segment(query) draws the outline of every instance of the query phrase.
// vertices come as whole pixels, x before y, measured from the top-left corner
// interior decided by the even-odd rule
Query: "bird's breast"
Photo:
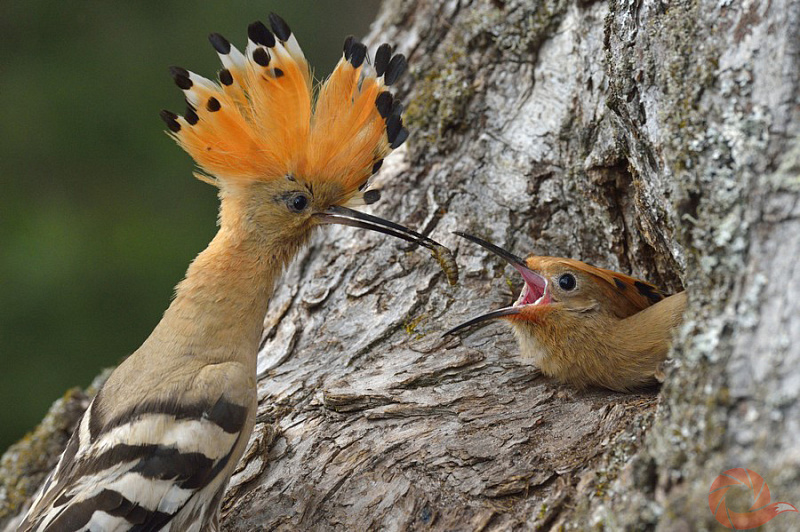
[[[530,331],[528,327],[512,324],[512,328],[519,344],[521,357],[530,361],[539,368],[542,369],[546,367],[551,358],[546,348],[534,334]]]

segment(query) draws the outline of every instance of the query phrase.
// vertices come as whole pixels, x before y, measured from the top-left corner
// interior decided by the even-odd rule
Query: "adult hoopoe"
[[[277,277],[319,224],[337,223],[370,229],[424,245],[445,265],[453,264],[448,249],[402,226],[345,207],[377,201],[377,191],[366,190],[369,177],[379,170],[383,159],[409,135],[401,120],[402,107],[387,89],[406,69],[406,59],[386,44],[379,47],[370,65],[366,46],[350,37],[345,41],[343,57],[314,100],[310,69],[288,25],[277,15],[269,15],[271,30],[259,21],[248,26],[248,44],[243,54],[217,33],[208,37],[224,64],[217,83],[180,68],[170,69],[189,106],[182,117],[164,110],[161,115],[176,141],[192,156],[203,172],[197,177],[218,187],[221,202],[218,234],[190,266],[162,320],[140,348],[115,370],[83,416],[54,472],[48,478],[20,527],[25,531],[217,530],[220,501],[233,471],[246,446],[256,415],[256,357],[265,311]]]
[[[686,304],[686,293],[682,292],[668,297],[652,285],[623,274],[595,267],[576,260],[531,255],[525,260],[472,235],[456,233],[505,259],[522,275],[525,285],[518,299],[512,306],[496,310],[472,319],[446,332],[452,334],[468,326],[490,319],[503,318],[511,323],[523,357],[532,359],[544,374],[577,387],[598,386],[618,391],[626,391],[655,384],[671,344],[673,331],[681,324]]]

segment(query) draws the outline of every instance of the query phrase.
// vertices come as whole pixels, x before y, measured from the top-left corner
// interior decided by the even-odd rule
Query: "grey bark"
[[[747,467],[764,476],[775,499],[800,504],[800,414],[800,270],[795,263],[800,251],[800,97],[800,3],[790,0],[766,2],[656,1],[389,1],[384,5],[367,42],[392,41],[409,57],[411,73],[400,86],[412,135],[407,147],[390,157],[377,179],[385,194],[373,212],[421,229],[457,250],[463,281],[453,289],[428,255],[377,235],[327,227],[289,269],[269,308],[259,366],[260,421],[223,506],[225,530],[509,530],[595,527],[610,529],[710,529],[716,526],[706,498],[714,477],[731,467]],[[446,340],[439,333],[463,319],[510,301],[516,278],[499,260],[449,233],[455,229],[477,233],[514,252],[567,256],[642,277],[673,291],[689,290],[689,308],[663,389],[629,396],[600,390],[578,392],[551,382],[519,358],[515,342],[503,324],[492,324]],[[12,449],[3,460],[3,515],[12,515],[57,456],[41,447],[64,445],[69,421]],[[798,527],[798,514],[784,514],[770,524],[776,529]],[[58,408],[80,412],[81,394]]]

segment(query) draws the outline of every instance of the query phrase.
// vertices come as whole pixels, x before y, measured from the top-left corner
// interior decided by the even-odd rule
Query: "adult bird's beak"
[[[522,275],[525,285],[519,298],[512,306],[498,309],[471,319],[445,332],[443,336],[451,335],[465,328],[484,321],[515,315],[520,313],[523,307],[530,305],[540,305],[549,303],[551,299],[547,279],[529,268],[523,259],[499,247],[473,235],[461,232],[454,233],[481,246],[504,259]]]
[[[313,215],[319,223],[346,225],[370,230],[385,234],[420,245],[430,250],[433,256],[439,263],[445,273],[449,283],[454,286],[458,280],[458,269],[450,249],[427,237],[415,231],[394,222],[341,206],[331,206],[324,212]]]

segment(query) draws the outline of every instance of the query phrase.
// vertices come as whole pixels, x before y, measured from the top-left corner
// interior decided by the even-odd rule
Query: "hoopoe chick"
[[[522,357],[531,359],[544,374],[579,388],[598,386],[617,391],[629,391],[655,384],[671,344],[673,332],[681,323],[686,304],[685,292],[666,297],[664,293],[650,284],[620,273],[595,267],[576,260],[532,255],[524,260],[503,249],[472,235],[456,233],[505,259],[522,275],[525,284],[517,301],[511,306],[484,314],[459,325],[444,334],[449,335],[471,325],[493,319],[502,318],[510,322],[519,344]]]
[[[376,201],[378,192],[366,190],[368,178],[379,169],[383,159],[409,136],[401,121],[402,107],[388,90],[406,68],[405,57],[383,44],[369,65],[366,46],[348,37],[342,58],[314,101],[310,70],[295,37],[282,19],[271,13],[269,30],[261,21],[250,25],[244,54],[217,33],[209,38],[224,64],[217,83],[180,68],[170,69],[190,106],[182,117],[166,111],[161,114],[175,140],[194,158],[200,168],[199,178],[218,187],[221,202],[218,234],[190,266],[162,320],[140,348],[114,371],[85,413],[52,475],[48,478],[20,527],[25,531],[217,530],[221,498],[254,426],[256,410],[256,359],[264,314],[277,277],[319,224],[338,223],[374,230],[423,245],[452,263],[448,249],[404,227],[345,207]]]

